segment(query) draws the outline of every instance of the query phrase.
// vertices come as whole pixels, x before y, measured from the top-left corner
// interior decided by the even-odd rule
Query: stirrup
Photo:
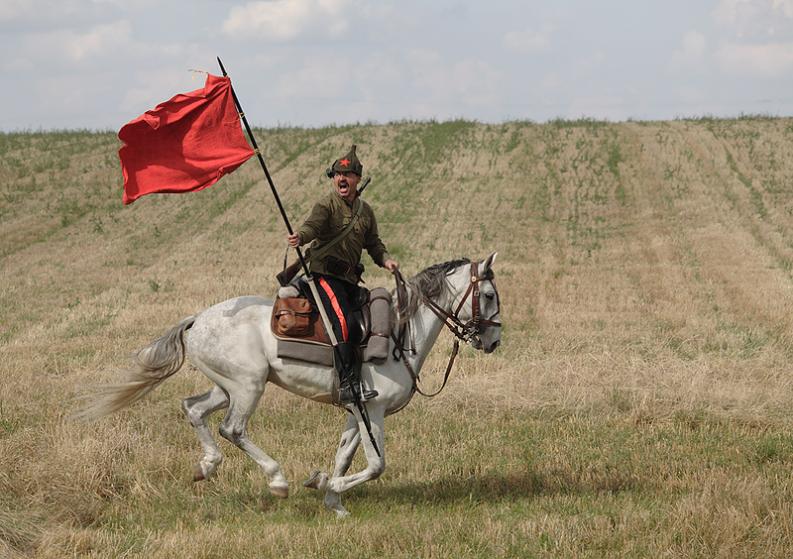
[[[355,403],[356,400],[354,390],[352,383],[345,383],[339,387],[339,398],[338,396],[339,403],[346,405],[347,404]],[[375,390],[368,390],[364,389],[361,383],[355,383],[359,386],[357,392],[360,396],[360,400],[362,403],[377,397],[379,393]]]

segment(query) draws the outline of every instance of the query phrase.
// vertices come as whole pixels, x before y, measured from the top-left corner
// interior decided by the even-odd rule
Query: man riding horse
[[[363,269],[360,260],[364,247],[376,264],[393,272],[398,268],[398,263],[391,258],[379,236],[377,224],[372,208],[358,195],[357,187],[361,179],[363,168],[353,144],[348,154],[334,162],[327,172],[334,185],[334,189],[315,204],[309,216],[296,232],[287,236],[288,245],[294,248],[311,243],[307,256],[309,271],[316,280],[321,301],[330,319],[335,336],[339,341],[338,348],[341,360],[335,364],[340,382],[338,401],[342,404],[354,403],[357,395],[361,402],[376,397],[377,391],[362,389],[360,378],[360,364],[357,348],[361,340],[361,327],[353,311],[359,300],[359,283]]]

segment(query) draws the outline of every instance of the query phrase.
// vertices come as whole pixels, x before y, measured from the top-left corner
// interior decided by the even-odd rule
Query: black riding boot
[[[379,393],[374,390],[365,390],[362,385],[360,374],[360,369],[361,365],[357,355],[356,349],[351,343],[338,343],[338,352],[341,358],[340,362],[336,362],[336,368],[339,375],[340,382],[339,393],[339,403],[344,404],[354,403],[358,398],[362,402],[375,398]]]

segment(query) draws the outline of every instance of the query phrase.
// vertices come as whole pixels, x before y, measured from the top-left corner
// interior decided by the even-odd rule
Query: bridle
[[[400,357],[413,378],[413,389],[423,396],[433,397],[439,394],[444,388],[448,380],[455,359],[459,350],[459,342],[469,343],[479,338],[485,329],[491,327],[501,327],[501,323],[492,319],[500,314],[500,303],[492,270],[488,269],[484,274],[480,275],[478,271],[479,263],[472,261],[470,269],[470,282],[453,313],[448,311],[421,293],[422,300],[427,306],[444,324],[456,337],[441,387],[436,392],[428,394],[424,392],[418,387],[419,375],[414,371],[407,358],[404,343],[407,328],[401,328],[398,336],[392,336],[395,343],[394,358]],[[481,315],[480,300],[480,282],[489,280],[495,289],[496,305],[496,311],[488,318],[483,319]],[[398,270],[394,273],[397,284],[397,297],[402,297],[406,292],[404,279]],[[472,297],[471,304],[471,318],[464,323],[459,315],[469,297]]]
[[[455,336],[461,341],[468,343],[480,336],[485,328],[492,327],[500,327],[501,323],[491,319],[500,313],[500,301],[496,298],[497,308],[494,314],[488,319],[481,319],[479,282],[490,280],[495,289],[494,273],[489,268],[481,277],[478,272],[478,263],[472,261],[470,271],[470,283],[453,313],[447,311],[430,299],[422,295],[423,301],[444,323]],[[473,297],[471,303],[472,308],[471,319],[464,323],[458,316],[469,296]]]

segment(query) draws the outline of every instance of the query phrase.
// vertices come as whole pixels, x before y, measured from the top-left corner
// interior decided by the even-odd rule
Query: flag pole
[[[293,230],[271,176],[268,170],[264,160],[247,119],[238,99],[233,87],[231,87],[231,93],[237,109],[261,166],[276,202],[278,208],[284,221],[289,234],[293,234]],[[311,277],[300,247],[295,247],[302,269],[307,277]],[[223,76],[227,78],[227,73],[220,58],[217,58]]]
[[[269,172],[241,105],[232,85],[231,91],[234,102],[264,173],[289,234],[293,235],[293,230],[271,176]],[[321,299],[314,280],[309,271],[300,247],[295,247],[300,263],[324,324],[327,333],[331,341],[337,362],[342,362],[337,340],[330,321]],[[357,410],[366,428],[370,440],[378,457],[381,455],[371,429],[371,424],[367,412],[355,390],[353,390]],[[221,59],[217,58],[223,77],[228,77],[227,73]]]

